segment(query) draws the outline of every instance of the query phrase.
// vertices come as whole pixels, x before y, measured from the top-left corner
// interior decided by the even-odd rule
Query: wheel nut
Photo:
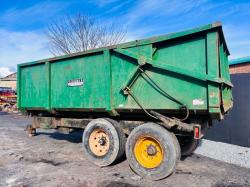
[[[152,156],[156,155],[157,151],[155,147],[156,146],[150,145],[147,147],[147,154],[151,156]]]
[[[105,138],[102,138],[98,141],[101,146],[105,145],[106,143],[106,142]]]

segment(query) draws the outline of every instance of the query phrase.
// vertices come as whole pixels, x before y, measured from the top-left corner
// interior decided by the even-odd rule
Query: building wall
[[[245,63],[233,65],[230,65],[230,74],[245,73],[250,73],[250,61],[249,63]]]
[[[0,87],[10,87],[15,90],[16,90],[16,86],[17,80],[16,75],[17,77],[17,73],[13,73],[5,77],[1,78],[0,79]]]
[[[250,74],[245,73],[243,74],[232,74],[231,79],[234,86],[232,90],[233,92],[233,97],[234,105],[231,111],[226,115],[224,120],[219,121],[214,121],[213,127],[207,130],[205,134],[205,139],[227,143],[233,144],[241,146],[250,147],[250,134],[249,136],[250,128],[250,122],[249,124],[250,118],[250,101],[249,97],[250,93]]]
[[[10,87],[15,90],[16,90],[16,81],[10,81],[0,80],[0,87]]]

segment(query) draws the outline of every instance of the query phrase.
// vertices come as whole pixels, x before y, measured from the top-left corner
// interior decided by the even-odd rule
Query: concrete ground
[[[82,132],[78,132],[68,135],[60,134],[53,130],[45,130],[39,129],[36,137],[29,138],[24,130],[25,127],[31,120],[15,114],[0,113],[0,186],[79,186],[163,186],[212,186],[217,187],[250,186],[250,169],[218,161],[199,155],[193,155],[181,160],[177,168],[176,172],[166,179],[158,181],[151,181],[143,179],[132,172],[126,160],[118,164],[108,167],[101,168],[94,165],[85,159],[82,151],[81,142],[81,138]]]
[[[233,164],[247,168],[250,168],[250,148],[219,142],[203,139],[200,144],[200,145],[195,151],[196,154],[204,155],[207,157]]]

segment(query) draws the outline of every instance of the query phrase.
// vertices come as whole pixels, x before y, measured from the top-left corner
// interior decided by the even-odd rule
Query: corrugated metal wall
[[[237,145],[241,146],[250,147],[250,74],[232,74],[231,77],[232,82],[234,85],[233,92],[234,104],[233,108],[223,121],[219,122],[214,122],[214,126],[206,132],[205,139],[223,142]]]

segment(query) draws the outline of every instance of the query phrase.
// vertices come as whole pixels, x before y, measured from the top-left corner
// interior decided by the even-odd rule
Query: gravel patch
[[[212,141],[210,140],[203,139],[201,142],[200,146],[195,150],[195,153],[201,155],[218,160],[237,165],[243,167],[250,168],[250,148],[244,147],[239,146],[225,143]]]

